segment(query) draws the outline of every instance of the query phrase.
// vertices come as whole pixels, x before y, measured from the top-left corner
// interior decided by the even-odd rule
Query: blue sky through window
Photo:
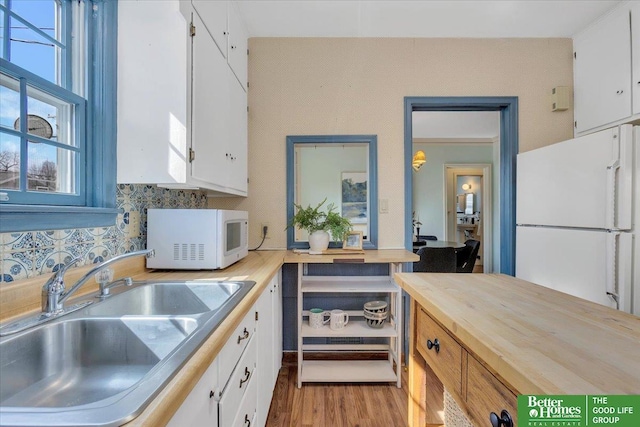
[[[52,83],[59,84],[59,73],[57,60],[60,56],[58,47],[16,18],[10,17],[10,58],[10,62]],[[58,7],[55,0],[11,0],[12,11],[51,37],[56,39],[56,33],[61,34],[56,29],[57,11]],[[56,104],[36,95],[41,92],[32,87],[28,87],[27,114],[41,117],[50,123],[53,133],[49,139],[59,141],[59,128],[58,117],[60,110]],[[6,84],[7,77],[3,76],[3,83],[0,87],[0,126],[14,129],[17,120],[20,116],[20,97],[17,84]],[[58,148],[44,144],[28,143],[28,153],[29,165],[40,164],[46,161],[58,163]],[[19,139],[0,131],[0,151],[20,151]],[[0,34],[4,32],[4,20],[0,20],[1,29]],[[4,0],[0,0],[0,4],[7,5]],[[62,143],[72,143],[75,141],[69,140]]]

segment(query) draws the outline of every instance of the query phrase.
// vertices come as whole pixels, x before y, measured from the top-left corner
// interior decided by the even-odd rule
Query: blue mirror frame
[[[289,224],[294,214],[295,188],[295,165],[294,158],[296,145],[341,144],[368,144],[368,173],[369,209],[370,213],[369,222],[369,238],[363,242],[363,249],[377,249],[378,227],[378,202],[377,179],[377,135],[304,135],[302,136],[287,136],[286,140],[287,176],[287,191],[286,196],[287,224]],[[308,249],[308,242],[295,242],[295,229],[287,228],[287,249]],[[330,242],[330,248],[343,247],[338,242]]]

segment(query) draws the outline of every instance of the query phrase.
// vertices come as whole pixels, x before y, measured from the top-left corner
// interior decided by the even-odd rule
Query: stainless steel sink
[[[117,426],[129,421],[141,412],[252,287],[255,282],[226,282],[202,281],[198,282],[138,282],[101,302],[96,302],[84,309],[31,329],[0,339],[0,426],[69,426],[88,425]]]
[[[125,291],[109,297],[103,303],[89,306],[86,310],[89,314],[110,315],[117,313],[125,313],[131,315],[176,315],[199,314],[215,310],[223,304],[232,295],[240,289],[241,285],[237,282],[221,282],[217,285],[212,287],[210,283],[191,282],[185,283],[168,282],[170,283],[158,283],[141,286],[128,290],[120,288]]]

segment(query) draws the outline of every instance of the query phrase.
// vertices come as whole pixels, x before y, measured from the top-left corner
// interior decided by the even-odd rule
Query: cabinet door
[[[206,30],[198,15],[194,13],[193,22],[196,28],[196,34],[193,38],[192,75],[192,148],[196,153],[196,159],[192,162],[191,177],[206,182],[225,186],[228,164],[224,148],[229,138],[229,102],[228,67],[213,40]]]
[[[213,427],[218,425],[218,403],[214,398],[214,394],[218,381],[218,368],[216,359],[208,368],[169,422],[167,427],[181,427],[185,426],[200,427]]]
[[[273,348],[275,344],[275,332],[273,328],[273,288],[270,283],[256,303],[256,310],[258,314],[258,320],[256,326],[257,347],[260,354],[257,360],[257,384],[258,388],[257,399],[258,425],[265,425],[268,414],[273,392],[274,378],[273,368],[274,364],[274,353]]]
[[[629,8],[621,8],[585,31],[574,39],[575,62],[574,67],[574,88],[576,131],[581,132],[631,116],[631,46],[629,12]]]
[[[248,39],[246,30],[234,3],[229,6],[228,21],[229,38],[228,43],[228,63],[245,91],[247,87],[248,54],[247,56],[248,43]]]
[[[248,185],[247,180],[248,165],[247,114],[247,95],[229,68],[227,74],[228,87],[230,92],[228,114],[229,112],[229,137],[225,154],[227,159],[227,179],[226,186],[232,189],[246,194]]]
[[[192,0],[193,7],[202,21],[224,57],[227,58],[227,27],[228,1]]]
[[[282,290],[281,284],[282,280],[281,271],[279,271],[277,275],[273,280],[273,294],[272,298],[273,310],[273,329],[275,337],[274,338],[274,366],[273,371],[274,375],[273,380],[273,384],[275,385],[282,364],[283,352],[283,325]]]
[[[117,155],[117,183],[128,183],[180,184],[186,182],[188,167],[186,160],[188,155],[187,132],[187,73],[188,21],[180,11],[180,1],[144,2],[126,1],[118,4],[118,34]]]
[[[640,2],[631,2],[631,30],[632,38],[631,42],[632,50],[632,58],[633,62],[632,67],[632,73],[633,75],[631,85],[632,85],[633,105],[633,114],[640,114]]]

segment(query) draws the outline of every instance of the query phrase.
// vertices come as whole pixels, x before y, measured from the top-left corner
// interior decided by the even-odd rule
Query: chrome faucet
[[[137,256],[153,257],[155,254],[153,250],[142,250],[123,254],[110,259],[94,267],[83,276],[65,293],[64,276],[69,267],[77,262],[79,258],[72,259],[70,262],[60,268],[45,284],[42,289],[42,314],[48,317],[60,314],[65,312],[64,306],[64,302],[95,274],[99,271],[114,263],[126,258]]]
[[[119,286],[123,285],[128,287],[132,286],[133,282],[131,277],[126,277],[107,283],[99,282],[100,288],[100,294],[96,297],[103,299],[111,296],[110,289]]]
[[[0,326],[0,337],[10,335],[41,324],[57,318],[62,315],[71,313],[85,307],[93,302],[93,300],[84,301],[68,307],[64,307],[64,302],[95,274],[112,264],[126,258],[144,255],[149,258],[155,255],[154,250],[141,250],[117,256],[98,265],[93,268],[83,276],[65,293],[64,276],[68,269],[77,262],[80,258],[75,258],[63,266],[48,279],[42,289],[42,312],[37,315],[18,320],[12,323]],[[108,284],[100,284],[100,293],[99,297],[102,299],[109,294],[109,288],[122,284],[129,286],[132,284],[131,278],[124,278]]]

